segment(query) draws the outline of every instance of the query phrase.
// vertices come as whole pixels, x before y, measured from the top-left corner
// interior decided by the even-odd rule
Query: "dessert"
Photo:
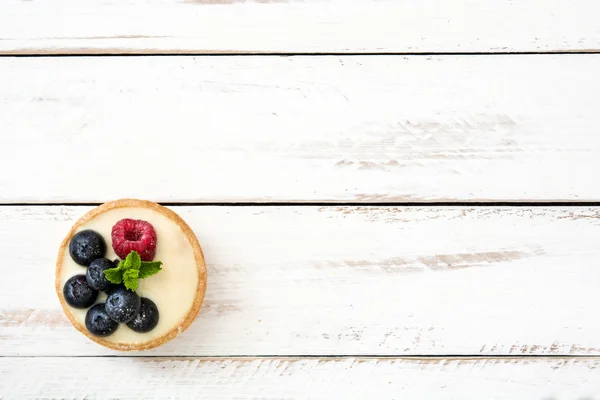
[[[140,350],[153,348],[163,344],[185,330],[194,321],[202,303],[206,287],[206,269],[202,250],[193,232],[185,222],[174,212],[153,202],[133,199],[124,199],[106,203],[90,211],[75,223],[61,245],[56,266],[55,288],[64,311],[74,327],[97,343],[116,350]]]

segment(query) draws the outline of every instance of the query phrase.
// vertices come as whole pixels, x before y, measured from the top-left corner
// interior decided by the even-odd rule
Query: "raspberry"
[[[112,227],[112,245],[115,252],[121,259],[125,259],[131,251],[135,251],[139,253],[142,261],[152,261],[155,255],[156,250],[157,238],[156,233],[152,225],[146,221],[126,218],[119,221]]]

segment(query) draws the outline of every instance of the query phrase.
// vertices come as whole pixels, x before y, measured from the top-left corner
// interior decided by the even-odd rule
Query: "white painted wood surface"
[[[596,172],[600,168],[599,55],[600,51],[600,4],[596,1],[492,0],[488,1],[332,0],[279,1],[61,0],[33,1],[0,1],[0,55],[151,54],[155,57],[0,57],[0,267],[0,399],[47,398],[359,399],[594,399],[600,395],[599,268],[600,207],[376,207],[378,202],[600,201]],[[52,286],[56,248],[68,228],[89,206],[37,206],[33,203],[95,203],[121,197],[137,197],[172,203],[291,202],[364,202],[365,207],[315,206],[175,206],[203,243],[209,270],[208,292],[200,316],[187,333],[157,350],[123,355],[93,344],[71,327],[61,311]],[[314,54],[294,57],[260,56],[156,57],[161,54],[249,54]],[[486,55],[511,52],[538,53],[527,55]]]
[[[135,197],[174,202],[297,201],[405,202],[436,201],[600,200],[600,186],[595,184],[600,163],[600,114],[598,110],[600,55],[517,56],[220,57],[0,58],[0,171],[0,193],[0,202],[97,202],[122,197]]]
[[[60,398],[66,396],[75,399],[161,399],[321,399],[325,400],[372,399],[468,399],[595,399],[600,391],[600,360],[596,358],[574,359],[553,358],[437,359],[355,358],[327,359],[299,358],[238,359],[86,358],[9,358],[0,363],[0,394],[4,399],[43,398]]]
[[[569,1],[565,0],[488,1],[460,0],[445,1],[377,0],[330,1],[318,0],[299,1],[161,0],[142,1],[136,0],[109,1],[105,0],[57,0],[35,1],[3,0],[0,4],[0,54],[44,54],[205,53],[228,53],[249,52],[253,53],[408,52],[499,52],[600,51],[600,26],[597,22],[600,6],[596,0]]]
[[[131,355],[205,356],[342,355],[600,355],[600,325],[598,321],[600,275],[598,238],[600,234],[600,208],[570,207],[565,208],[423,207],[195,207],[174,207],[196,232],[204,248],[208,269],[208,284],[205,302],[197,320],[182,336],[155,350]],[[11,278],[0,280],[1,305],[0,328],[1,356],[79,356],[117,354],[93,343],[72,328],[61,311],[53,286],[54,264],[57,246],[71,224],[90,207],[33,207],[0,207],[0,253]]]

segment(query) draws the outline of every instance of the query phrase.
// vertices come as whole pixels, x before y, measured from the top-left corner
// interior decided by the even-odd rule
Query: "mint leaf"
[[[131,251],[127,256],[124,263],[124,268],[127,270],[131,269],[138,270],[140,269],[141,263],[141,258],[139,254],[135,251]]]
[[[138,282],[139,270],[137,269],[128,269],[123,272],[123,281],[125,285],[126,288],[132,291],[135,291],[138,287]]]
[[[139,278],[143,279],[153,275],[157,273],[162,269],[161,267],[162,263],[161,261],[157,261],[149,262],[142,261],[141,264],[139,271]]]
[[[118,267],[105,270],[104,273],[107,279],[112,283],[118,284],[123,283],[128,290],[135,291],[139,285],[138,279],[146,278],[155,274],[162,270],[161,266],[163,262],[159,261],[152,261],[150,262],[142,261],[140,255],[135,251],[131,251],[124,260],[120,260]]]
[[[107,280],[112,283],[117,284],[118,284],[122,283],[123,279],[123,275],[120,265],[119,267],[108,269],[104,271],[104,274]]]

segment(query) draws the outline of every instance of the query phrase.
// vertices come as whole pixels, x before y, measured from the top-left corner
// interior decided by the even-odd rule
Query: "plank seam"
[[[282,358],[305,359],[345,359],[349,358],[372,359],[405,359],[409,360],[414,359],[531,359],[535,358],[558,359],[600,359],[600,354],[594,355],[570,354],[551,354],[529,355],[518,354],[512,355],[484,355],[480,354],[466,355],[457,355],[453,354],[443,355],[355,355],[348,354],[344,355],[166,355],[147,355],[115,354],[113,355],[42,355],[20,356],[10,356],[0,355],[0,359],[21,359],[44,358],[141,358],[172,359],[176,358],[183,359],[274,359]]]
[[[507,52],[367,52],[363,53],[341,52],[335,52],[311,53],[307,52],[287,53],[250,52],[214,53],[172,52],[150,53],[60,53],[55,54],[23,53],[0,52],[0,58],[16,57],[21,58],[80,57],[162,57],[166,56],[173,57],[187,57],[191,56],[214,57],[254,57],[258,56],[265,57],[324,57],[331,56],[336,57],[345,56],[349,57],[372,56],[508,56],[537,55],[581,55],[600,54],[600,49],[565,50],[554,51],[550,50],[541,52],[533,51]]]
[[[600,207],[600,201],[538,201],[534,202],[522,201],[495,201],[483,202],[479,201],[441,202],[437,201],[427,202],[426,201],[420,202],[159,202],[158,203],[164,206],[194,206],[217,207],[264,207],[268,206],[279,207],[337,207],[341,206],[356,207]],[[46,207],[50,206],[63,207],[86,206],[98,206],[103,202],[82,202],[38,203],[21,202],[19,203],[4,203],[0,203],[0,207]]]

